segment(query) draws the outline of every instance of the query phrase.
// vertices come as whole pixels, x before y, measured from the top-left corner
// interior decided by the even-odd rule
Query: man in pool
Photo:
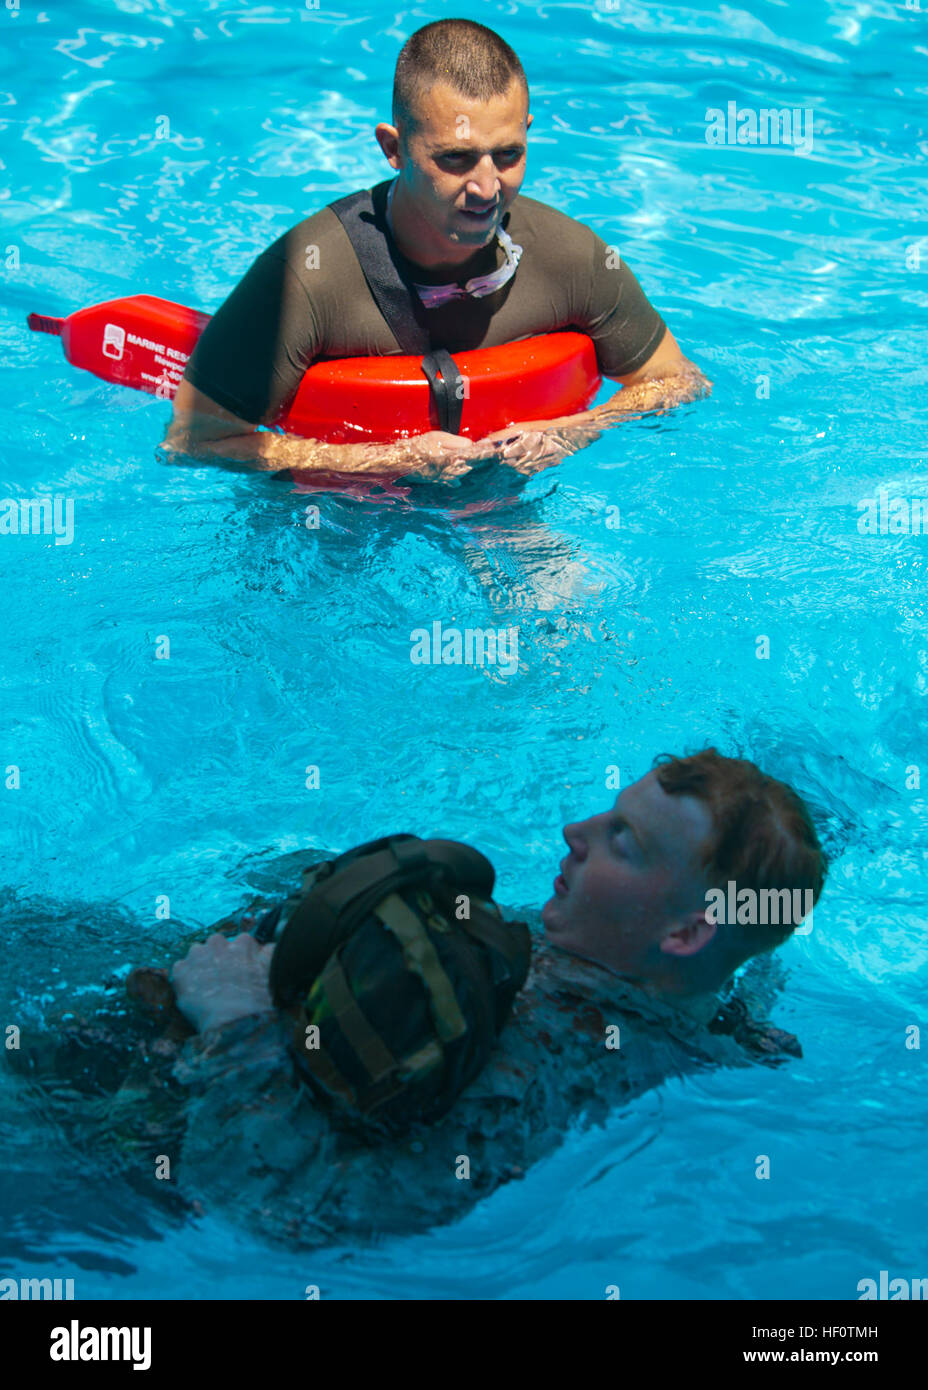
[[[485,1069],[458,1097],[447,1116],[408,1139],[386,1138],[374,1144],[350,1126],[333,1123],[300,1079],[267,986],[271,946],[260,947],[249,934],[210,936],[172,967],[177,1007],[198,1033],[144,1046],[134,1080],[122,1086],[104,1121],[139,1171],[166,1155],[176,1165],[181,1191],[205,1205],[228,1207],[269,1236],[313,1244],[341,1235],[409,1231],[447,1222],[557,1147],[580,1113],[593,1121],[666,1079],[715,1064],[740,1066],[802,1053],[794,1038],[752,1017],[758,987],[770,998],[769,953],[788,938],[798,921],[745,926],[717,921],[707,905],[715,888],[805,890],[807,912],[823,888],[827,863],[805,805],[788,786],[760,772],[752,763],[706,750],[686,758],[666,758],[620,794],[613,807],[563,829],[568,851],[542,913],[529,975]],[[82,1047],[113,1057],[99,1030],[78,1046],[58,1044],[73,1064]],[[743,964],[760,957],[725,998],[723,993]]]
[[[517,423],[478,442],[436,430],[392,445],[331,445],[257,427],[277,417],[314,359],[397,354],[399,342],[381,313],[344,226],[329,206],[304,219],[260,255],[208,324],[187,365],[165,443],[167,450],[261,469],[441,478],[465,474],[479,459],[497,457],[528,474],[577,450],[623,417],[671,407],[708,393],[710,383],[686,356],[620,256],[590,228],[541,202],[519,195],[526,169],[529,94],[524,70],[515,52],[493,31],[469,20],[445,19],[426,25],[407,40],[396,63],[392,125],[380,122],[374,133],[396,177],[374,202],[375,222],[409,291],[421,299],[433,345],[453,352],[497,345],[571,326],[593,338],[601,374],[622,384],[622,390],[602,406],[571,416]]]

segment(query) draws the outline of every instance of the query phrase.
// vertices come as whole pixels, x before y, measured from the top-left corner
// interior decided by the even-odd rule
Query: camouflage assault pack
[[[213,929],[231,935],[248,929],[259,943],[274,943],[269,979],[273,1001],[286,1023],[298,1071],[317,1099],[343,1114],[394,1129],[439,1119],[482,1070],[529,971],[531,936],[525,923],[504,921],[492,897],[495,873],[485,856],[463,843],[400,834],[372,841],[304,870],[301,888],[261,915],[237,914]],[[195,1031],[178,1009],[166,970],[142,967],[125,981],[129,998],[162,1029],[162,1037],[178,1044]]]
[[[333,1105],[392,1127],[440,1118],[482,1070],[527,975],[532,945],[526,924],[505,922],[492,898],[494,870],[484,855],[459,842],[395,835],[370,842],[305,871],[301,891],[260,919],[253,932],[257,940],[276,942],[269,973],[273,1003],[289,1018],[293,1050],[300,1073],[317,1095]]]

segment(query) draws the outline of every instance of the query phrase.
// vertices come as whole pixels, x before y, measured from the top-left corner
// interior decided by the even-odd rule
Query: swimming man
[[[208,324],[188,362],[164,445],[170,451],[262,469],[438,478],[460,476],[482,458],[495,457],[528,474],[582,447],[624,416],[671,407],[706,394],[711,384],[686,356],[618,253],[587,226],[540,201],[519,195],[526,169],[529,94],[525,73],[515,51],[490,29],[468,20],[449,19],[430,23],[409,37],[398,57],[393,90],[393,124],[379,123],[374,134],[396,178],[371,190],[375,223],[410,294],[419,295],[433,346],[461,352],[571,327],[592,337],[601,374],[622,384],[622,390],[602,406],[572,416],[516,423],[477,442],[437,430],[395,444],[328,444],[264,429],[290,400],[308,366],[316,359],[397,354],[398,340],[380,310],[343,224],[329,206],[306,218],[263,251]]]
[[[136,1171],[167,1155],[186,1199],[224,1208],[271,1238],[312,1245],[342,1238],[422,1229],[451,1220],[556,1148],[580,1113],[593,1122],[668,1078],[716,1065],[743,1066],[802,1053],[795,1038],[756,1019],[747,981],[769,992],[769,954],[789,938],[799,920],[724,922],[707,905],[730,884],[757,895],[771,889],[806,895],[805,913],[822,891],[827,865],[807,809],[793,790],[748,763],[707,749],[689,757],[667,759],[622,791],[613,807],[563,829],[568,850],[541,918],[529,975],[487,1065],[442,1120],[406,1137],[371,1142],[353,1126],[334,1122],[299,1078],[290,1050],[292,1035],[272,1006],[267,980],[270,951],[246,934],[198,942],[172,970],[177,1006],[197,1032],[145,1046],[104,1117]],[[83,1047],[113,1067],[115,1055],[99,1026]],[[73,1041],[57,1048],[72,1067],[81,1050]],[[732,993],[727,988],[746,962],[753,962]],[[9,1059],[39,1079],[34,1067],[11,1055]]]

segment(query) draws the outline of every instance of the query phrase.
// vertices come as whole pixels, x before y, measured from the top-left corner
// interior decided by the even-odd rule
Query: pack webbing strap
[[[334,1062],[325,1048],[320,1044],[315,1048],[305,1048],[305,1022],[296,1024],[293,1036],[297,1065],[307,1071],[326,1088],[342,1097],[352,1105],[356,1105],[358,1101],[356,1091]]]
[[[333,954],[319,981],[332,1007],[335,1016],[347,1040],[367,1070],[372,1080],[376,1081],[396,1065],[396,1060],[364,1015],[351,991],[337,954]]]
[[[375,914],[396,937],[401,946],[407,966],[421,978],[428,994],[430,1010],[438,1034],[444,1043],[453,1041],[467,1032],[467,1023],[461,1011],[449,977],[443,968],[433,945],[418,918],[398,895],[391,894],[374,910]]]
[[[440,1044],[433,1039],[417,1052],[403,1059],[400,1065],[401,1071],[405,1073],[426,1073],[441,1065],[444,1058],[444,1054]]]
[[[471,898],[471,918],[455,919],[464,931],[488,947],[502,955],[513,974],[517,973],[523,955],[518,938],[509,926],[502,920],[497,918],[476,899]]]

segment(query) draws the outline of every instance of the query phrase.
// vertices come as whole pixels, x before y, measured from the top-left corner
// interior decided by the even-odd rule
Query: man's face
[[[514,80],[506,94],[482,103],[468,99],[446,84],[438,83],[422,98],[416,129],[408,133],[384,124],[378,125],[376,135],[392,167],[401,173],[392,211],[400,249],[411,259],[424,265],[460,263],[494,238],[503,216],[519,192],[525,173],[527,132],[533,118],[528,115],[525,90]],[[415,236],[415,247],[408,249],[410,237]]]
[[[548,938],[560,948],[601,963],[630,978],[655,978],[665,962],[660,944],[674,926],[705,909],[706,878],[700,863],[700,849],[712,831],[712,816],[705,802],[690,796],[664,793],[653,771],[621,792],[611,810],[565,827],[564,836],[570,851],[555,882],[555,893],[541,911]]]

